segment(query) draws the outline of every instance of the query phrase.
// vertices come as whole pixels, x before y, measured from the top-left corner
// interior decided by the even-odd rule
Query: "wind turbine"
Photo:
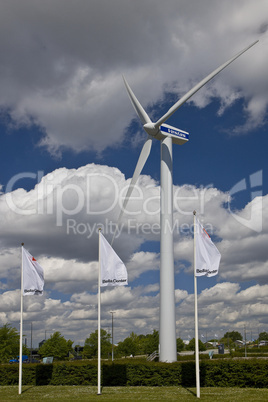
[[[221,71],[259,41],[257,40],[220,66],[196,85],[172,106],[157,122],[153,123],[134,94],[124,77],[123,78],[127,91],[133,106],[143,125],[148,137],[142,148],[131,182],[124,200],[122,209],[118,220],[120,221],[132,192],[150,153],[153,138],[157,139],[161,141],[161,187],[160,210],[160,225],[161,229],[160,242],[160,326],[159,337],[160,335],[159,350],[160,353],[159,360],[163,362],[173,362],[177,360],[176,335],[175,302],[174,271],[173,238],[173,202],[172,155],[172,143],[182,145],[188,141],[188,133],[174,127],[164,124],[166,120],[203,86]]]

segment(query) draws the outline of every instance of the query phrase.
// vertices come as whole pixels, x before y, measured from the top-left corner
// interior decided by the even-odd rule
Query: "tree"
[[[60,332],[56,331],[58,332],[53,333],[48,340],[46,340],[40,348],[39,353],[41,357],[46,357],[53,356],[55,360],[56,359],[59,360],[64,360],[72,350],[72,347],[73,341],[69,340],[68,341],[62,336]]]
[[[259,342],[263,340],[264,340],[268,341],[268,333],[264,331],[260,333],[259,336],[258,340]]]
[[[122,355],[126,357],[131,355],[134,356],[136,355],[137,349],[137,345],[134,340],[130,337],[126,337],[124,341],[118,343],[117,352]]]
[[[234,342],[237,340],[241,340],[242,341],[243,339],[242,334],[237,331],[234,331],[230,332],[226,332],[223,337],[224,338],[230,339],[228,340]]]
[[[7,323],[2,327],[0,329],[0,362],[3,363],[7,362],[12,358],[17,357],[19,354],[19,344],[20,336],[16,328],[11,327],[11,325]],[[29,353],[28,349],[23,345],[23,354],[28,355]]]
[[[235,346],[233,341],[232,340],[232,339],[224,337],[220,339],[220,343],[223,344],[224,344],[225,347],[230,348],[234,347]]]
[[[97,357],[98,353],[98,330],[94,331],[96,332],[90,334],[90,335],[85,341],[85,343],[84,348],[82,353],[83,357],[88,358],[92,358]],[[101,357],[107,357],[110,352],[111,354],[112,346],[110,342],[110,336],[105,330],[101,329]]]
[[[195,338],[192,338],[186,348],[188,350],[195,351]],[[206,348],[202,341],[200,339],[199,342],[199,351],[205,351],[206,349]]]
[[[182,339],[181,338],[177,338],[176,345],[177,343],[177,352],[181,352],[183,349],[184,351],[185,345]]]
[[[144,353],[149,355],[153,353],[154,351],[158,351],[159,347],[159,332],[155,330],[154,329],[152,334],[147,334],[144,341]]]
[[[146,340],[146,336],[142,334],[140,334],[139,336],[138,334],[137,341],[137,345],[138,351],[137,349],[137,354],[142,355],[146,352],[144,352]]]

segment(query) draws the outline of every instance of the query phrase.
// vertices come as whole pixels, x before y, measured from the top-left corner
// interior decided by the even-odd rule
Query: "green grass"
[[[77,400],[77,402],[82,401],[119,401],[173,401],[178,400],[181,402],[187,402],[192,400],[196,400],[196,392],[195,388],[172,387],[103,387],[101,395],[97,395],[97,387],[85,386],[22,386],[22,395],[18,395],[18,386],[0,386],[0,397],[1,401],[14,401],[19,400],[30,401],[37,400],[41,401],[46,400],[67,401]],[[268,401],[268,389],[240,388],[222,388],[201,388],[201,396],[200,400],[205,401],[229,401],[227,402],[248,400],[253,401]]]

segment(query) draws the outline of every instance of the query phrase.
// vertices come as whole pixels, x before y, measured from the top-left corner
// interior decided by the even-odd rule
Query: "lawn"
[[[196,400],[195,388],[171,387],[103,387],[101,395],[97,395],[97,387],[87,386],[22,386],[22,395],[18,395],[18,386],[0,386],[0,397],[1,401],[22,400],[26,401],[41,400],[72,401],[70,400],[83,401],[121,401],[173,401],[178,400],[181,402],[187,402],[192,400]],[[201,388],[201,396],[200,400],[205,401],[243,401],[247,400],[254,401],[268,401],[268,389],[240,388],[210,388]]]

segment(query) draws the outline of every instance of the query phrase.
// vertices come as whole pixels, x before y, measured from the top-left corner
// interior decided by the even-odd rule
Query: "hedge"
[[[180,385],[188,387],[195,387],[195,361],[168,363],[161,363],[134,361],[131,362],[117,361],[115,362],[106,362],[102,363],[102,386],[176,386]],[[200,362],[200,384],[204,387],[252,387],[263,388],[268,387],[268,360],[262,359],[250,359],[246,360],[227,359],[225,360],[205,360]],[[23,372],[22,381],[23,385],[86,385],[97,386],[97,362],[81,361],[83,362],[71,362],[47,364],[27,364],[23,365]],[[18,365],[0,365],[0,385],[14,385],[18,383]]]

